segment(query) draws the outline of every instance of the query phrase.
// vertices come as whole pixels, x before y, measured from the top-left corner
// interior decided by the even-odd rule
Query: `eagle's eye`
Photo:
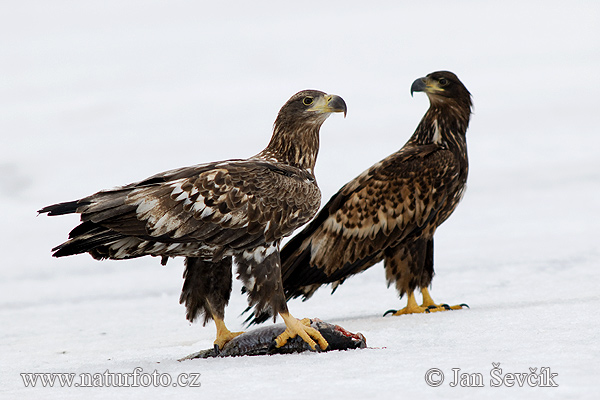
[[[446,86],[448,84],[448,80],[444,78],[440,78],[439,80],[439,84],[442,86]]]
[[[313,102],[313,98],[311,97],[305,97],[303,100],[303,104],[309,106],[307,105],[311,105]]]

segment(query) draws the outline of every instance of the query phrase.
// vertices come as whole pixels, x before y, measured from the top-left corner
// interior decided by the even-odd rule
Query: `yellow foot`
[[[319,331],[311,327],[310,326],[310,319],[306,318],[302,320],[299,320],[295,318],[288,313],[280,313],[286,325],[286,330],[275,339],[276,348],[279,348],[286,344],[288,340],[297,336],[298,335],[315,351],[317,342],[323,351],[328,347],[328,343],[324,338]]]
[[[419,313],[423,313],[428,312],[428,308],[423,306],[419,306],[416,302],[414,295],[415,294],[411,292],[408,296],[407,306],[399,310],[389,310],[384,313],[384,316],[391,314],[395,316],[410,314]]]
[[[236,337],[244,333],[243,331],[239,332],[233,332],[227,331],[227,333],[222,334],[214,341],[214,345],[221,349],[231,340]]]
[[[215,323],[217,328],[217,337],[214,342],[215,347],[218,347],[219,350],[223,348],[229,341],[236,337],[240,335],[245,332],[232,332],[227,329],[223,320],[216,318],[214,318]]]
[[[390,313],[394,316],[406,315],[410,314],[421,313],[427,313],[431,311],[427,308],[419,306],[413,307],[408,307],[408,306],[398,310],[388,310],[384,315],[384,316]]]
[[[452,310],[456,310],[464,308],[464,307],[469,308],[465,303],[458,305],[450,306],[446,304],[436,304],[433,300],[427,288],[422,288],[423,302],[421,307],[425,307],[429,310],[426,312],[434,312]]]
[[[391,314],[395,316],[418,313],[426,313],[451,310],[456,310],[469,307],[465,304],[463,304],[452,306],[445,304],[435,304],[430,295],[427,289],[422,289],[423,299],[423,305],[418,305],[415,300],[414,293],[410,293],[408,297],[407,306],[399,310],[389,310],[384,313],[384,316]]]

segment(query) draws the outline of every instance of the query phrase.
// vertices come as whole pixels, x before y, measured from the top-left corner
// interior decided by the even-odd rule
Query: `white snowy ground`
[[[22,1],[4,2],[0,16],[0,203],[0,249],[0,398],[228,398],[415,398],[593,398],[598,389],[599,313],[600,136],[598,130],[600,78],[600,3],[596,1],[402,2],[292,2],[103,1]],[[315,88],[343,96],[350,108],[346,120],[335,114],[324,124],[317,174],[325,201],[346,181],[405,143],[429,105],[424,94],[409,95],[411,81],[440,68],[455,71],[474,95],[475,110],[468,136],[471,165],[469,188],[462,204],[436,236],[434,300],[471,305],[470,310],[382,319],[384,310],[402,307],[394,289],[387,289],[381,264],[348,281],[332,296],[324,288],[308,302],[292,301],[289,308],[296,317],[317,317],[365,334],[370,350],[177,362],[180,357],[212,345],[214,327],[187,324],[178,301],[183,267],[180,259],[163,268],[152,258],[123,262],[97,262],[86,256],[52,259],[49,248],[62,242],[78,219],[36,217],[36,210],[45,205],[75,199],[102,189],[135,181],[164,170],[213,160],[252,156],[266,145],[277,110],[296,90]],[[137,367],[160,374],[200,373],[201,387],[93,388],[24,386],[20,373],[47,372],[86,373],[131,372]],[[502,375],[549,367],[557,387],[491,387],[492,363],[501,363]],[[236,282],[226,319],[230,328],[241,329],[246,301]],[[482,374],[485,388],[452,387],[453,369]],[[434,367],[446,375],[440,387],[428,387],[424,375]]]

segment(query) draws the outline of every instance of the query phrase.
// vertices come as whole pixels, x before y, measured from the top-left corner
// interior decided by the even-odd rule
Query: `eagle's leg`
[[[433,306],[436,307],[440,307],[441,305],[436,304],[433,300],[427,288],[422,288],[421,291],[423,299],[422,307],[429,307]]]
[[[257,314],[265,310],[269,310],[275,318],[277,314],[281,315],[287,327],[283,333],[276,338],[276,346],[281,348],[289,339],[298,335],[309,344],[312,349],[316,349],[317,342],[322,349],[327,348],[328,344],[319,331],[310,326],[310,320],[306,319],[300,321],[289,314],[283,289],[279,248],[279,240],[253,249],[247,250],[236,256],[236,260],[238,276],[244,283],[244,291],[248,292],[249,305],[254,307]]]
[[[428,308],[417,304],[414,293],[415,289],[423,283],[426,284],[430,283],[433,276],[433,239],[417,239],[387,250],[385,255],[384,262],[388,284],[395,283],[397,289],[401,297],[405,292],[408,296],[406,307],[399,310],[388,310],[384,315],[391,313],[396,316],[401,315],[428,312]]]
[[[204,326],[211,319],[215,320],[217,335],[214,343],[220,350],[230,340],[244,332],[231,332],[226,328],[224,321],[225,308],[229,300],[232,288],[232,257],[227,257],[214,262],[205,260],[195,257],[187,257],[185,261],[184,283],[179,303],[185,303],[186,309],[186,318],[192,323],[199,315],[204,314]]]
[[[387,279],[389,283],[395,282],[398,290],[400,294],[408,293],[408,299],[406,308],[398,310],[389,310],[384,315],[391,313],[395,315],[442,311],[454,309],[462,309],[465,304],[450,306],[446,304],[436,304],[431,297],[428,288],[434,275],[433,260],[433,238],[419,238],[417,239],[388,250],[384,259]],[[423,303],[419,306],[415,299],[414,292],[417,287],[421,288],[423,299]]]
[[[311,322],[310,319],[306,318],[299,320],[295,318],[288,312],[279,312],[286,325],[287,329],[275,339],[276,347],[279,348],[286,344],[288,340],[293,338],[299,335],[315,351],[317,342],[321,350],[325,350],[329,345],[320,332],[310,326]]]
[[[464,307],[469,307],[463,303],[464,304],[450,306],[446,304],[436,304],[433,300],[430,294],[428,289],[425,287],[421,289],[423,298],[423,302],[421,306],[428,308],[429,312],[433,312],[451,310],[456,310],[461,309]]]

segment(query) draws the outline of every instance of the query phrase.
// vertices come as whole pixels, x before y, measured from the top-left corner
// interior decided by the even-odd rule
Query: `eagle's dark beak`
[[[309,109],[311,111],[315,111],[323,113],[343,112],[345,118],[347,111],[347,107],[345,101],[340,97],[336,95],[325,95],[317,100],[314,105],[314,106]]]
[[[412,97],[414,92],[422,92],[426,91],[427,86],[426,81],[427,78],[424,77],[416,79],[411,86],[411,95]]]

